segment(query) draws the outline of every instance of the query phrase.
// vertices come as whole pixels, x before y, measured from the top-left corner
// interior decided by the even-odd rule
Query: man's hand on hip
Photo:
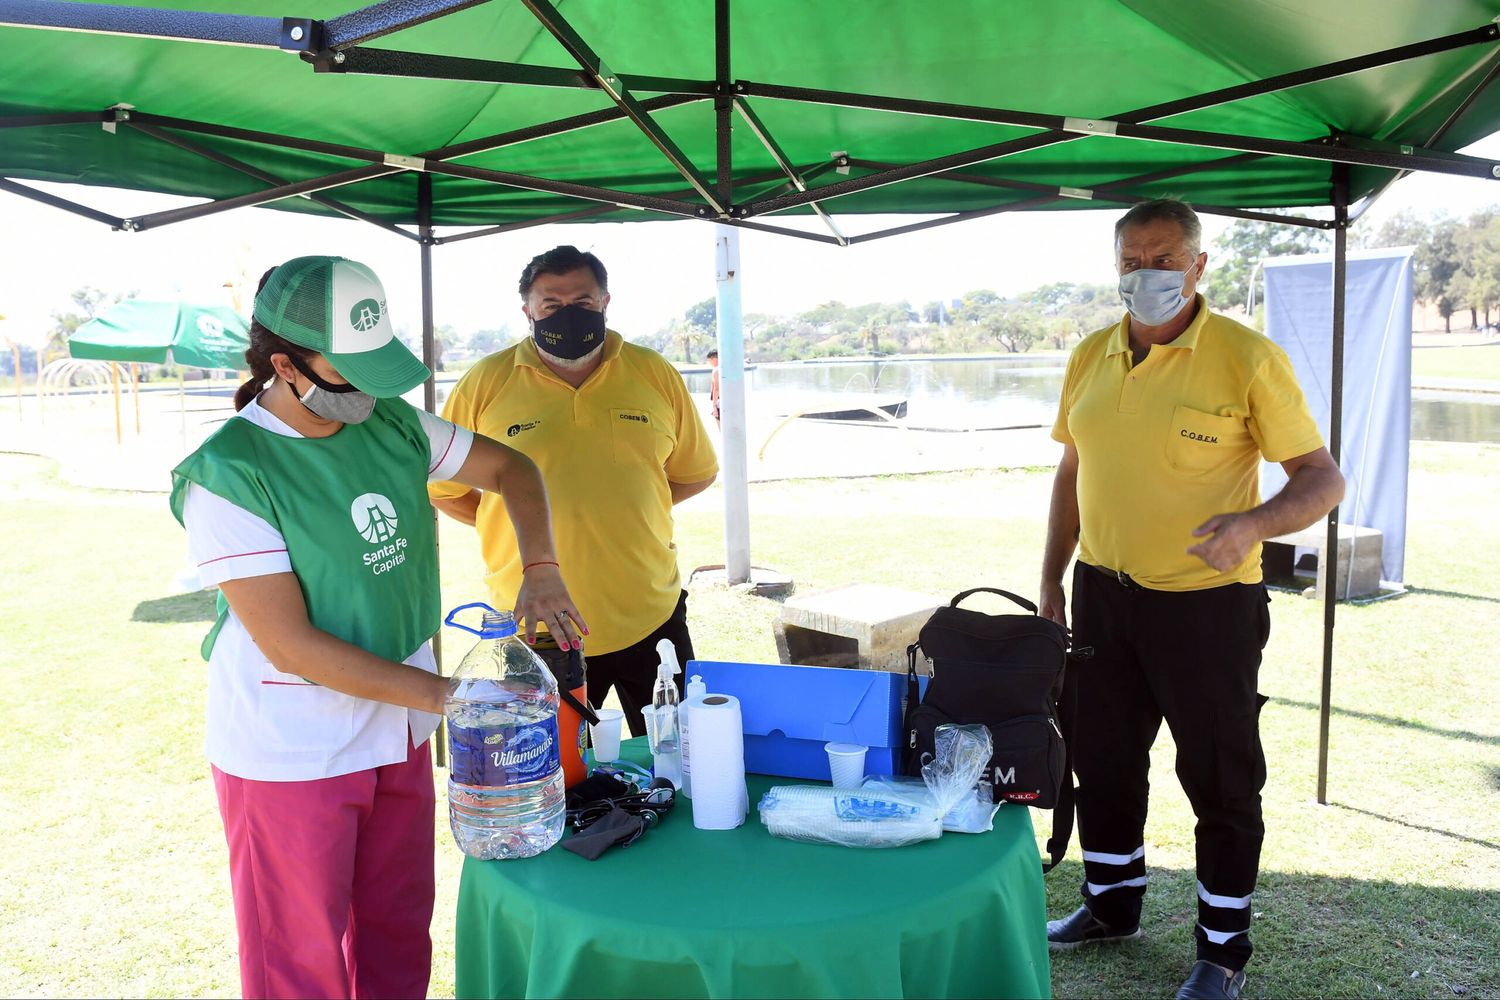
[[[1192,531],[1194,537],[1209,537],[1186,550],[1188,554],[1196,556],[1218,571],[1227,572],[1238,566],[1261,537],[1249,512],[1216,515]]]
[[[1038,612],[1040,616],[1066,628],[1067,622],[1065,593],[1060,582],[1044,581],[1041,587],[1038,605]]]

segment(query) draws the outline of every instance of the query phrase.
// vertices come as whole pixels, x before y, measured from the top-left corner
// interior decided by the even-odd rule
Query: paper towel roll
[[[748,809],[748,795],[745,780],[743,727],[740,703],[733,696],[710,694],[686,706],[691,743],[690,756],[693,819],[696,828],[711,830],[733,829],[744,823]]]

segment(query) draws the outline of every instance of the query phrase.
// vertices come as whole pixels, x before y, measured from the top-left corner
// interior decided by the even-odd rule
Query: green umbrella
[[[231,308],[178,302],[160,302],[126,299],[77,329],[68,342],[73,358],[114,362],[170,364],[209,369],[239,369],[245,366],[245,354],[248,344],[248,322]],[[186,448],[186,415],[181,374],[179,369],[179,396],[183,443]],[[118,385],[118,372],[114,370],[117,443],[121,437]],[[140,433],[139,400],[136,396],[136,432]],[[137,391],[132,377],[132,391]]]
[[[126,299],[79,328],[69,340],[70,352],[76,359],[171,364],[210,369],[240,369],[245,367],[244,353],[248,346],[248,321],[228,307]]]

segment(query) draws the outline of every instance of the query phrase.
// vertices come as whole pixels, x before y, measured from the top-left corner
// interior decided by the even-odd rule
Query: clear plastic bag
[[[936,754],[932,759],[923,761],[921,767],[922,779],[931,793],[940,815],[946,814],[973,790],[992,756],[994,746],[988,726],[945,724],[937,727],[934,734]]]
[[[964,796],[943,815],[942,826],[944,832],[974,834],[988,832],[993,829],[993,819],[1003,802],[993,802],[987,790],[977,787]],[[930,801],[930,795],[924,782],[916,778],[893,776],[872,776],[864,779],[861,790],[880,796],[920,797]]]
[[[866,794],[863,789],[840,789],[816,785],[773,786],[763,796],[758,806],[761,820],[772,835],[806,842],[835,844],[852,847],[894,847],[937,838],[942,833],[941,818],[932,809],[930,800],[917,804],[896,796]]]
[[[991,738],[986,726],[940,726],[935,734],[936,756],[924,764],[922,781],[880,778],[868,778],[859,789],[837,789],[825,786],[773,786],[763,797],[758,805],[761,821],[773,835],[799,841],[877,848],[902,846],[940,837],[948,813],[968,798],[977,801],[973,790],[991,755]],[[964,821],[971,827],[976,824],[971,816]]]

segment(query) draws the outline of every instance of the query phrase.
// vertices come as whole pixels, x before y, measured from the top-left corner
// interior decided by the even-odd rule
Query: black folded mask
[[[660,821],[675,805],[675,789],[669,779],[655,778],[645,791],[635,792],[631,786],[612,774],[596,773],[570,790],[567,797],[567,819],[575,832],[563,843],[564,848],[589,860],[595,860],[612,846],[629,846]]]
[[[645,814],[632,814],[620,807],[611,804],[606,812],[587,826],[579,830],[564,842],[564,848],[588,860],[596,860],[610,848],[616,845],[629,846],[642,836],[652,823],[648,821]]]

